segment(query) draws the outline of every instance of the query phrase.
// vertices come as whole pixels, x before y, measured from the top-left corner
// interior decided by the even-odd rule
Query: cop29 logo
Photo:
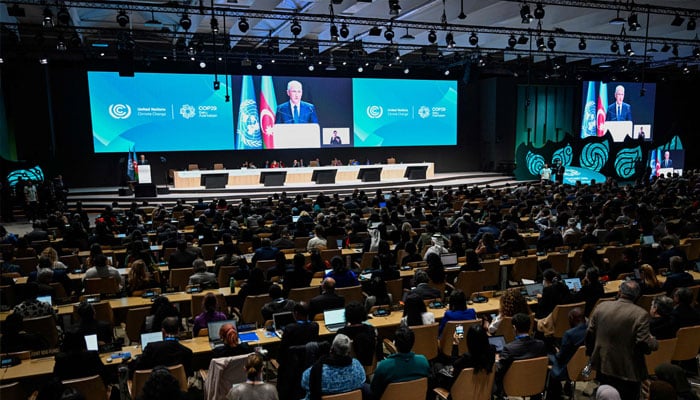
[[[368,117],[372,119],[376,119],[380,118],[383,114],[383,109],[381,106],[375,105],[369,105],[366,110]]]
[[[108,111],[110,116],[115,119],[126,119],[130,117],[132,111],[130,106],[127,104],[121,104],[110,104]]]

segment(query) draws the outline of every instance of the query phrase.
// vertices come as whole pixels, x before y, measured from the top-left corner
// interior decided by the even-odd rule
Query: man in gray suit
[[[591,355],[591,363],[593,368],[597,373],[597,378],[600,383],[615,387],[623,400],[638,400],[641,383],[646,377],[647,373],[644,355],[658,348],[658,342],[650,333],[649,323],[650,319],[649,313],[634,303],[640,295],[640,287],[636,281],[625,281],[620,285],[617,301],[600,303],[592,313],[586,337],[587,353]]]

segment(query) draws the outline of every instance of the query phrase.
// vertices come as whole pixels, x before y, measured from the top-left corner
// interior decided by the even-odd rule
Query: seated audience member
[[[227,357],[250,353],[254,351],[246,342],[240,342],[236,327],[232,324],[227,323],[221,326],[219,330],[219,337],[223,342],[223,344],[215,347],[212,351],[213,358]]]
[[[540,340],[532,338],[529,333],[531,325],[531,320],[529,315],[520,313],[513,316],[512,321],[516,336],[515,340],[505,345],[501,353],[500,358],[497,364],[496,375],[496,382],[499,389],[502,393],[502,382],[503,378],[514,361],[539,357],[547,355],[546,347],[544,342]]]
[[[677,324],[678,328],[700,325],[700,312],[692,307],[693,299],[693,292],[687,287],[676,288],[673,294],[674,308],[672,314]]]
[[[385,280],[378,276],[371,276],[367,290],[368,297],[365,300],[365,308],[367,312],[374,306],[391,306],[393,303],[392,295],[388,291]]]
[[[618,279],[619,275],[622,274],[632,273],[634,269],[638,267],[638,254],[636,249],[632,248],[625,248],[622,256],[622,260],[612,266],[609,276],[611,280]]]
[[[278,281],[280,277],[284,277],[286,271],[291,268],[291,265],[287,262],[285,254],[279,251],[275,257],[275,265],[267,270],[266,279],[269,281]]]
[[[38,281],[41,285],[50,286],[50,283],[61,283],[64,289],[66,294],[70,294],[72,290],[72,283],[68,273],[67,269],[53,269],[53,264],[48,256],[41,256],[38,261],[37,270],[30,272],[27,280],[30,282]],[[45,287],[40,287],[42,295],[48,295],[47,290],[53,293],[54,289],[49,290]],[[39,279],[41,274],[43,279]]]
[[[304,288],[309,286],[314,274],[305,268],[305,256],[301,253],[297,253],[294,257],[292,267],[287,269],[284,274],[283,285],[285,296],[288,296],[290,290],[296,288]]]
[[[692,385],[689,381],[685,370],[680,366],[667,363],[659,364],[655,369],[656,381],[652,381],[650,389],[649,398],[663,400],[667,399],[692,400],[697,400],[697,396],[692,389]],[[673,390],[676,397],[668,396],[662,396],[654,397],[656,394],[653,386],[655,382],[662,382],[668,384]]]
[[[312,298],[309,304],[309,317],[312,319],[318,314],[322,313],[326,310],[343,308],[345,303],[344,297],[340,296],[335,293],[335,280],[331,277],[323,279],[321,286],[321,294]]]
[[[38,292],[39,288],[38,284],[34,282],[31,282],[25,285],[25,291],[26,299],[13,308],[13,313],[16,313],[20,315],[25,319],[39,317],[47,315],[57,316],[56,312],[51,304],[37,300]]]
[[[281,230],[280,237],[271,244],[278,249],[294,249],[295,247],[293,239],[288,229],[285,228]]]
[[[324,278],[331,278],[335,280],[335,287],[340,288],[356,286],[360,285],[356,274],[347,267],[345,262],[342,257],[338,256],[334,256],[331,260],[331,265],[332,271],[326,274]]]
[[[199,331],[208,327],[209,322],[223,321],[227,319],[226,314],[217,310],[218,302],[216,295],[214,293],[208,292],[202,300],[202,312],[194,318],[193,335],[198,336]]]
[[[295,322],[288,324],[284,329],[284,333],[281,339],[280,344],[278,360],[279,364],[278,376],[283,377],[289,373],[290,347],[305,345],[310,342],[315,342],[319,340],[319,324],[309,318],[309,305],[301,301],[295,305],[293,312]]]
[[[586,304],[584,314],[588,316],[597,302],[604,294],[604,289],[599,280],[599,273],[597,267],[591,267],[586,270],[586,276],[582,281],[582,285],[579,291],[573,294],[573,301],[576,302],[584,301]]]
[[[257,353],[252,353],[247,358],[244,367],[247,378],[246,382],[238,384],[234,384],[226,396],[226,400],[247,400],[251,399],[260,400],[278,400],[278,394],[277,389],[273,384],[263,382],[263,371],[264,361],[262,356]]]
[[[429,376],[430,372],[430,366],[425,356],[416,354],[412,350],[415,340],[415,336],[413,331],[407,327],[401,326],[395,331],[394,342],[397,352],[388,356],[378,364],[376,369],[370,386],[372,395],[379,400],[389,384],[397,382],[402,382],[414,380]]]
[[[662,285],[657,278],[656,273],[651,265],[647,264],[643,264],[640,268],[640,284],[641,294],[645,295],[661,293],[663,290]]]
[[[496,242],[494,235],[491,233],[485,232],[482,236],[478,241],[478,243],[475,249],[476,254],[483,258],[488,255],[499,253],[499,249]]]
[[[131,296],[139,296],[146,290],[159,287],[159,283],[154,278],[150,271],[143,260],[136,260],[131,265],[128,275],[128,291]]]
[[[678,328],[677,323],[673,317],[673,300],[666,296],[662,295],[654,298],[651,305],[650,312],[651,318],[649,321],[650,334],[658,340],[669,339],[676,337]]]
[[[405,300],[405,303],[403,312],[403,316],[401,320],[401,325],[406,326],[428,325],[435,322],[435,317],[433,313],[428,311],[427,310],[424,300],[417,293],[409,293]]]
[[[689,273],[685,271],[685,267],[686,263],[684,259],[679,256],[673,256],[669,258],[670,270],[670,274],[667,276],[662,288],[669,296],[673,294],[674,289],[681,287],[685,287],[690,286],[694,283],[693,276]]]
[[[168,259],[168,269],[184,268],[188,268],[192,267],[193,263],[197,257],[193,250],[188,249],[188,243],[183,239],[177,240],[177,246],[176,251],[172,253]]]
[[[257,261],[271,260],[275,260],[277,255],[280,250],[275,247],[273,247],[269,238],[265,238],[261,240],[261,247],[257,248],[254,252],[253,259],[252,257],[251,265],[255,268]]]
[[[428,265],[427,272],[429,278],[431,283],[439,284],[443,284],[445,281],[445,270],[441,260],[440,256],[436,254],[431,254],[426,259]]]
[[[308,270],[313,273],[318,272],[324,272],[330,268],[330,264],[328,260],[323,260],[320,254],[320,250],[317,248],[315,248],[310,251],[310,262],[304,267]]]
[[[240,310],[242,310],[245,298],[248,296],[252,296],[266,294],[268,293],[271,283],[264,278],[264,272],[259,268],[253,268],[250,273],[249,277],[246,281],[240,288],[236,301],[234,301],[234,305]]]
[[[50,260],[51,264],[51,269],[57,270],[60,269],[67,269],[67,267],[64,263],[60,261],[57,251],[52,247],[47,247],[41,252],[41,256],[46,257]]]
[[[660,244],[663,250],[659,255],[656,267],[656,270],[667,268],[674,272],[671,263],[671,258],[675,256],[680,257],[684,265],[687,260],[686,256],[684,251],[680,249],[676,243],[675,243],[677,239],[670,235],[661,238]]]
[[[83,301],[78,304],[76,311],[79,318],[78,324],[71,329],[82,336],[96,334],[99,342],[104,343],[111,343],[113,340],[113,332],[111,324],[107,321],[97,320],[95,310],[92,304],[85,301]]]
[[[165,366],[160,365],[153,368],[153,370],[143,387],[143,392],[141,398],[137,400],[184,400],[187,398],[186,394],[180,390],[180,385],[177,379]]]
[[[194,274],[189,277],[188,284],[191,285],[197,285],[204,289],[213,288],[218,288],[218,281],[216,275],[212,272],[208,272],[207,269],[206,262],[199,258],[193,261],[193,268]]]
[[[480,263],[479,257],[474,250],[470,249],[465,250],[466,263],[460,267],[460,271],[478,271],[483,269]]]
[[[193,352],[189,348],[182,345],[179,341],[179,333],[180,323],[176,317],[166,317],[162,323],[163,341],[149,343],[143,350],[142,355],[135,360],[135,370],[152,369],[159,365],[172,366],[183,363],[187,376],[192,376],[192,362]]]
[[[352,341],[355,356],[363,366],[371,366],[377,353],[378,340],[377,331],[373,326],[365,322],[367,319],[367,313],[363,305],[354,301],[345,306],[345,314],[346,326],[338,330],[338,334],[343,334],[349,337]]]
[[[438,257],[442,254],[446,254],[450,251],[444,246],[444,241],[442,235],[438,234],[434,234],[436,235],[431,236],[431,246],[429,247],[424,255],[424,260],[428,261],[428,257],[432,254],[436,254]]]
[[[43,350],[48,348],[49,344],[43,336],[35,333],[28,333],[23,330],[23,316],[19,313],[13,313],[9,314],[0,326],[2,334],[0,337],[0,353],[11,353],[23,351],[28,351]]]
[[[316,225],[314,229],[314,235],[307,243],[307,251],[312,251],[310,250],[316,248],[322,250],[327,248],[327,240],[325,237],[325,228],[321,225]]]
[[[307,391],[305,399],[321,399],[321,395],[326,395],[347,392],[363,388],[366,379],[364,370],[359,361],[350,355],[352,342],[348,336],[339,333],[335,337],[331,345],[330,354],[321,357],[310,367],[303,372],[301,384],[302,388]]]
[[[157,332],[162,330],[162,322],[169,317],[174,317],[180,320],[180,312],[170,301],[167,296],[158,296],[153,301],[150,312],[150,316],[146,320],[146,330],[150,332]]]
[[[283,295],[282,289],[279,285],[273,284],[270,287],[268,294],[272,300],[264,305],[261,310],[263,318],[266,321],[272,320],[274,314],[282,312],[292,311],[294,307],[295,303],[293,300],[286,299]]]
[[[405,266],[409,264],[407,263],[422,261],[421,255],[417,254],[417,250],[416,245],[412,242],[408,242],[405,246],[404,251],[407,253],[401,261],[401,266]]]
[[[596,389],[595,400],[622,400],[621,396],[617,389],[612,386],[608,385],[601,385]]]
[[[456,289],[450,294],[449,304],[449,308],[444,315],[440,322],[438,335],[440,336],[447,322],[451,321],[474,320],[476,319],[476,314],[475,310],[471,308],[467,308],[467,299],[465,294],[462,290]]]
[[[74,379],[88,377],[98,374],[102,376],[105,383],[106,375],[104,366],[97,351],[88,351],[84,337],[83,332],[73,331],[68,331],[65,335],[61,347],[61,352],[56,353],[53,374],[62,380]]]
[[[442,299],[442,293],[436,288],[429,285],[429,277],[426,271],[421,269],[417,269],[414,274],[414,283],[416,286],[409,292],[405,295],[405,299],[410,293],[416,294],[422,299]]]
[[[452,348],[451,359],[453,367],[452,375],[451,379],[440,379],[443,375],[438,375],[440,387],[449,389],[454,383],[463,369],[473,368],[475,374],[484,371],[491,374],[495,363],[496,351],[494,346],[489,344],[487,331],[480,325],[471,325],[466,333],[467,347],[468,351],[459,356],[459,342],[466,339],[454,333],[452,339]]]
[[[560,398],[562,392],[561,381],[568,381],[568,376],[567,365],[580,346],[584,344],[587,327],[585,316],[580,308],[574,308],[568,314],[568,319],[570,328],[563,335],[560,347],[556,348],[556,353],[548,355],[552,366],[548,396],[553,396],[553,398]]]
[[[539,296],[537,310],[534,316],[538,319],[542,319],[548,316],[554,309],[557,305],[566,304],[571,301],[571,297],[570,292],[567,286],[556,271],[552,269],[546,269],[543,274],[543,283],[544,287],[541,296]]]
[[[95,256],[93,262],[93,266],[86,271],[83,277],[83,283],[85,279],[98,278],[108,278],[112,277],[116,280],[120,289],[123,287],[124,283],[123,278],[120,273],[117,269],[107,265],[107,258],[104,254],[100,254]]]
[[[497,332],[501,323],[505,317],[513,317],[515,314],[522,313],[529,315],[530,311],[527,301],[518,288],[512,288],[505,291],[500,300],[499,312],[493,320],[489,321],[487,318],[484,322],[488,330],[489,334],[493,335]]]

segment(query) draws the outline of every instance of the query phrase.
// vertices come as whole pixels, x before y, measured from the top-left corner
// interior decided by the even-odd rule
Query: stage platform
[[[427,187],[431,185],[439,189],[446,186],[473,185],[498,187],[508,184],[518,183],[513,176],[492,172],[452,172],[450,173],[434,173],[431,179],[417,180],[409,180],[405,178],[386,179],[379,182],[362,182],[358,180],[332,184],[298,183],[287,183],[282,186],[264,186],[263,184],[239,185],[234,188],[225,188],[209,189],[199,186],[192,188],[176,188],[171,185],[166,187],[162,185],[157,186],[158,194],[154,197],[136,197],[132,194],[125,196],[119,196],[119,187],[71,188],[68,197],[69,204],[80,200],[87,207],[96,207],[110,204],[115,201],[122,206],[127,205],[133,201],[154,203],[158,204],[162,203],[167,205],[174,204],[177,199],[183,199],[189,202],[201,198],[206,201],[223,198],[229,200],[238,200],[243,197],[254,199],[264,199],[276,193],[286,192],[289,197],[298,194],[306,194],[313,196],[321,191],[329,195],[337,193],[342,197],[351,194],[356,188],[372,194],[377,189],[388,191],[395,189],[403,189],[408,192],[413,188]]]

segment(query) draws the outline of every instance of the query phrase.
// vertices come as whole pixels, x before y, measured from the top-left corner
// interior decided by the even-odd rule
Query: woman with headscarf
[[[213,358],[227,357],[232,356],[251,353],[254,350],[245,342],[239,342],[239,338],[236,327],[232,324],[228,323],[221,326],[219,330],[219,336],[223,343],[223,346],[217,346],[212,351]]]

